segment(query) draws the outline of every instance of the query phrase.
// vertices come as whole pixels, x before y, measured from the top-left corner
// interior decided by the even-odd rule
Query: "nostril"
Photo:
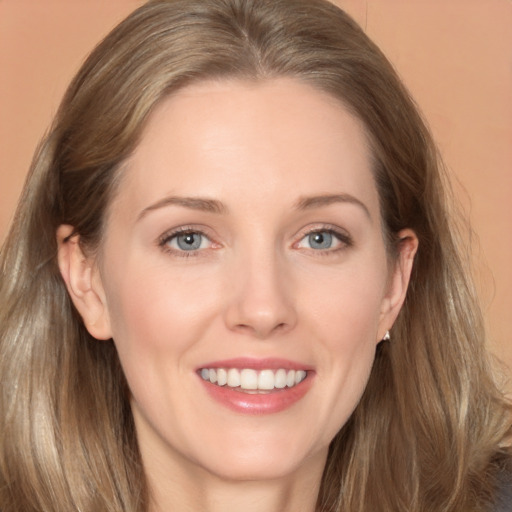
[[[277,333],[283,333],[295,325],[297,317],[293,295],[287,292],[286,287],[280,286],[277,280],[271,275],[266,278],[263,271],[250,273],[248,277],[240,281],[232,296],[227,299],[224,314],[226,325],[229,329],[262,339]]]
[[[240,323],[234,326],[235,330],[237,330],[241,333],[245,333],[255,337],[259,339],[263,339],[268,337],[275,333],[284,331],[288,328],[288,324],[284,322],[274,324],[270,323],[266,324],[260,323]]]

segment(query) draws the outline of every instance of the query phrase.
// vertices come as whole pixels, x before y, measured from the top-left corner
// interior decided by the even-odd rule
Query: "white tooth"
[[[258,389],[258,374],[256,370],[250,369],[243,369],[240,373],[240,385],[242,389],[253,390]]]
[[[209,380],[209,370],[205,368],[204,368],[202,369],[201,370],[201,377],[205,380]]]
[[[271,370],[262,370],[258,376],[258,389],[263,390],[271,390],[274,388],[275,382],[274,372]]]
[[[287,381],[286,383],[288,387],[293,387],[295,384],[295,370],[289,370],[287,373]]]
[[[217,381],[217,374],[215,369],[209,369],[209,379],[211,383],[216,383]]]
[[[278,369],[276,373],[275,374],[275,388],[281,389],[286,387],[287,379],[287,374],[286,370],[282,369]]]
[[[220,386],[224,386],[227,382],[227,372],[225,369],[221,368],[220,368],[218,369],[217,370],[217,384]]]
[[[240,373],[238,369],[232,368],[228,370],[227,375],[227,385],[230,387],[239,387],[240,385]]]
[[[297,370],[295,376],[295,384],[297,384],[304,380],[306,376],[306,371],[302,370]]]

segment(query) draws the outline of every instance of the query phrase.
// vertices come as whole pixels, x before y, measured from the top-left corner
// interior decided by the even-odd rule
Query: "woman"
[[[484,350],[481,319],[447,211],[446,188],[436,149],[412,102],[386,59],[346,14],[322,0],[164,0],[150,2],[132,14],[97,47],[69,87],[52,128],[38,151],[1,259],[1,460],[0,506],[3,512],[25,510],[164,510],[473,511],[497,510],[506,475],[510,430],[509,408],[491,380]]]

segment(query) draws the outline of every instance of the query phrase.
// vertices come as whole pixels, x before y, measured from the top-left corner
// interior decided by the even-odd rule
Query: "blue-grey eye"
[[[330,232],[324,231],[320,231],[322,232],[317,232],[311,233],[307,236],[309,245],[313,249],[318,249],[323,250],[331,248],[333,244],[333,236]]]
[[[203,239],[203,234],[192,232],[180,234],[175,236],[174,239],[178,248],[184,251],[190,251],[199,249],[202,245]]]

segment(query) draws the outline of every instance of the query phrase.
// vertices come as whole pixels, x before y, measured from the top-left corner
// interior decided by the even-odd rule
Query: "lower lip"
[[[238,413],[258,415],[277,413],[287,409],[299,401],[309,390],[312,384],[313,376],[309,371],[307,377],[301,382],[293,387],[289,388],[278,389],[264,393],[248,393],[225,386],[218,386],[202,379],[201,380],[207,391],[212,398],[224,406]]]

